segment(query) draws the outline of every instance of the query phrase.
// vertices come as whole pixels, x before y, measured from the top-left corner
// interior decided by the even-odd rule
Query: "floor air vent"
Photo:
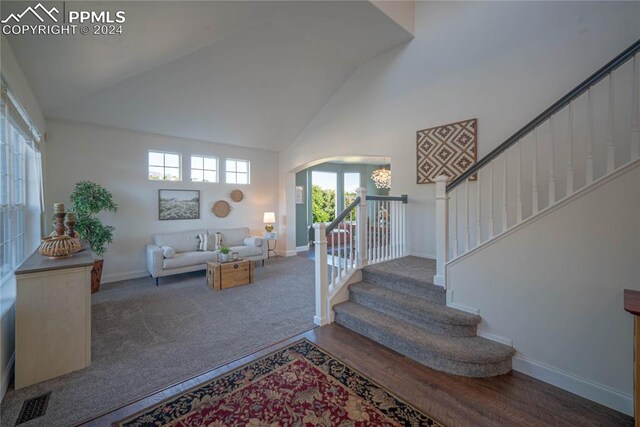
[[[17,420],[15,424],[16,426],[22,424],[39,417],[43,416],[46,412],[48,402],[51,392],[46,393],[46,394],[30,399],[24,401],[19,415]]]

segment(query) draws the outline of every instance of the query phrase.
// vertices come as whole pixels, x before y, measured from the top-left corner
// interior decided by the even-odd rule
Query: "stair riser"
[[[404,355],[428,367],[451,374],[469,377],[487,377],[505,374],[511,371],[511,358],[496,362],[490,363],[479,363],[461,362],[444,358],[424,348],[419,348],[411,343],[407,342],[400,337],[392,334],[381,334],[378,329],[359,319],[342,312],[337,312],[335,318],[336,323],[346,327]]]
[[[476,335],[477,329],[477,325],[458,325],[447,322],[448,319],[444,319],[423,313],[416,313],[400,312],[394,309],[393,303],[365,293],[350,291],[350,300],[364,306],[383,313],[395,318],[403,320],[430,331],[451,336],[462,337],[472,337]]]
[[[371,283],[379,285],[389,289],[428,299],[432,302],[444,305],[446,304],[446,295],[443,289],[432,285],[399,276],[366,270],[366,267],[363,271],[362,280]]]

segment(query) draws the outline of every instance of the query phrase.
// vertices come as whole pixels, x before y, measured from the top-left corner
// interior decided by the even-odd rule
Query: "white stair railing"
[[[367,196],[366,188],[358,188],[356,192],[356,199],[330,224],[314,223],[315,271],[315,284],[316,310],[314,321],[317,325],[324,325],[332,321],[332,306],[346,299],[348,295],[346,288],[356,273],[366,265],[401,257],[406,255],[406,210],[407,196]]]
[[[537,216],[640,159],[640,41],[638,41],[481,160],[472,168],[452,183],[448,183],[448,176],[441,176],[436,179],[436,236],[437,268],[434,283],[446,287],[445,269],[447,264]]]

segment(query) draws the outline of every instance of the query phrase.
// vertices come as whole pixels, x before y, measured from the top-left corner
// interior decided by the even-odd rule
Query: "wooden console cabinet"
[[[634,409],[635,427],[640,427],[640,291],[625,289],[624,292],[624,309],[628,312],[634,315],[634,398]]]
[[[63,259],[50,259],[41,255],[36,250],[16,271],[16,333],[15,388],[18,389],[74,371],[90,366],[91,362],[91,273],[93,258],[91,251],[85,251]]]

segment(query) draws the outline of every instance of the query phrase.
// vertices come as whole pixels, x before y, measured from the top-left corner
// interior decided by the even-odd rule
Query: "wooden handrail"
[[[337,227],[339,223],[343,221],[351,212],[360,203],[361,199],[360,197],[356,197],[353,202],[342,211],[326,228],[326,235],[328,235]]]
[[[341,212],[326,228],[326,235],[329,235],[338,225],[341,222],[351,213],[360,202],[361,198],[358,196],[354,201]],[[394,196],[371,196],[367,195],[366,198],[367,201],[400,201],[405,204],[408,203],[408,195]],[[313,226],[310,226],[308,230],[308,236],[309,242],[313,242],[315,238],[315,232]]]
[[[351,213],[351,211],[360,203],[361,199],[358,195],[351,204],[344,209],[326,228],[326,235],[329,235],[331,231],[336,228],[338,224]],[[308,234],[309,242],[313,242],[315,238],[315,232],[312,224],[309,228]]]
[[[395,196],[391,196],[367,195],[366,198],[367,201],[400,201],[407,205],[408,202],[408,197],[407,195]]]
[[[640,50],[640,40],[638,40],[608,63],[593,74],[588,78],[535,118],[497,147],[485,156],[472,167],[446,186],[446,191],[449,192],[473,175],[490,162],[534,129],[588,90],[592,86],[596,84],[629,59]]]

